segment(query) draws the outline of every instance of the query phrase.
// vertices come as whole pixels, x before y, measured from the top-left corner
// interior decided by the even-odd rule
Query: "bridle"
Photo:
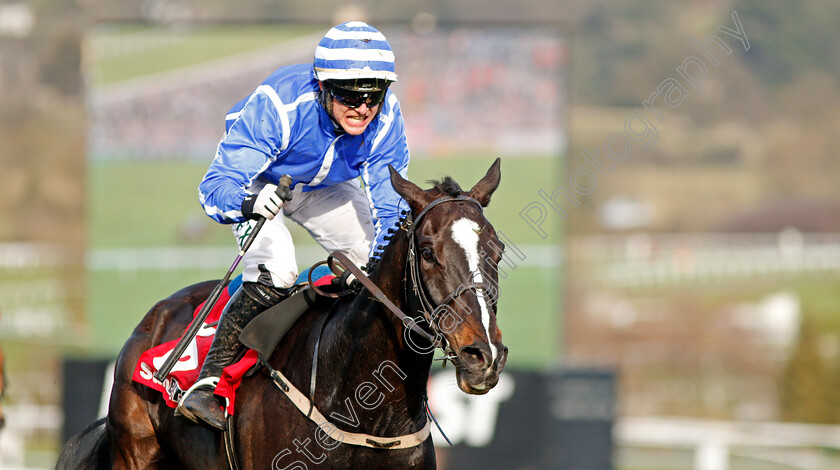
[[[320,295],[333,298],[345,295],[323,292],[312,283],[311,274],[316,266],[327,264],[336,276],[341,276],[343,270],[350,271],[367,290],[401,321],[404,326],[425,339],[431,344],[441,348],[445,355],[442,360],[452,360],[456,357],[440,330],[436,318],[443,309],[465,292],[470,291],[483,291],[493,307],[497,304],[496,290],[486,283],[467,283],[461,285],[436,306],[434,306],[420,276],[420,261],[417,256],[417,248],[416,231],[427,214],[438,205],[451,202],[473,202],[483,213],[483,206],[474,198],[463,195],[443,196],[431,202],[415,217],[407,215],[399,228],[406,231],[409,246],[406,261],[404,282],[410,278],[415,296],[419,301],[424,320],[429,326],[431,333],[420,327],[416,318],[405,314],[345,255],[339,252],[332,253],[327,260],[316,264],[310,271],[309,286]],[[336,260],[344,269],[337,269],[335,262]]]
[[[420,260],[417,254],[417,240],[416,231],[422,222],[425,215],[438,205],[451,202],[473,202],[482,214],[484,209],[480,202],[471,197],[463,195],[456,196],[443,196],[426,205],[416,217],[412,218],[409,214],[400,228],[406,231],[409,245],[406,263],[407,279],[411,279],[413,291],[420,303],[424,319],[434,333],[434,337],[441,341],[440,347],[446,355],[443,360],[452,359],[454,355],[444,336],[440,334],[440,329],[436,320],[439,313],[465,292],[482,290],[490,301],[492,305],[496,305],[497,300],[493,293],[497,291],[484,282],[478,283],[474,282],[462,284],[455,290],[445,297],[438,305],[434,306],[420,276]]]

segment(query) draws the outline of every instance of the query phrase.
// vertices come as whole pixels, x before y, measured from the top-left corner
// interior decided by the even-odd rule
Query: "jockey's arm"
[[[396,192],[391,184],[388,166],[392,166],[405,178],[408,169],[409,155],[405,134],[405,125],[396,96],[389,92],[380,117],[381,121],[380,126],[375,136],[371,154],[363,166],[362,173],[367,195],[370,201],[375,229],[375,237],[371,249],[371,257],[378,258],[382,247],[388,243],[384,239],[388,230],[396,225],[402,210],[407,210],[408,206]]]
[[[208,216],[221,223],[243,222],[246,218],[242,212],[242,201],[250,194],[246,189],[274,160],[279,153],[282,131],[279,115],[267,96],[261,93],[255,93],[236,118],[219,144],[216,155],[207,172],[199,185],[199,196],[200,202]]]

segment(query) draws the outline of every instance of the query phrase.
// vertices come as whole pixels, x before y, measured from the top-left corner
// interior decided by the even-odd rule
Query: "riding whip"
[[[221,295],[222,290],[226,287],[231,277],[244,255],[255,239],[267,219],[261,216],[242,246],[236,258],[224,277],[214,288],[190,326],[181,338],[162,365],[154,375],[155,379],[162,383],[195,336]],[[284,200],[292,182],[292,178],[288,175],[282,175],[278,183],[276,192],[277,196]]]

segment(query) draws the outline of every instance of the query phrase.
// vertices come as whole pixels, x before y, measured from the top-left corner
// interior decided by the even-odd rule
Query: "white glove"
[[[244,217],[251,219],[256,219],[263,217],[271,221],[279,212],[283,204],[283,200],[276,194],[277,186],[272,184],[266,184],[257,195],[252,195],[248,196],[243,200],[241,208]]]

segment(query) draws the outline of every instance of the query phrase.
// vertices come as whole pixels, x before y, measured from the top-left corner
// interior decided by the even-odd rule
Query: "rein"
[[[450,202],[469,202],[474,203],[482,213],[484,207],[474,198],[463,195],[456,196],[443,196],[431,202],[413,219],[409,216],[400,228],[406,231],[409,244],[406,265],[415,295],[420,300],[424,319],[428,323],[434,334],[429,333],[418,326],[416,320],[402,312],[352,261],[340,252],[335,252],[329,256],[326,262],[335,273],[333,259],[337,260],[346,270],[350,271],[363,286],[370,292],[407,327],[427,340],[434,345],[439,337],[442,343],[438,346],[446,353],[445,358],[451,358],[453,354],[439,330],[435,319],[439,311],[448,305],[465,292],[483,290],[490,299],[491,303],[495,304],[496,300],[491,294],[495,291],[485,283],[470,283],[461,285],[436,306],[433,306],[428,294],[422,283],[416,246],[416,236],[415,232],[425,215],[438,205]]]
[[[334,258],[340,262],[345,269],[349,270],[364,287],[369,291],[392,313],[399,318],[404,325],[434,344],[435,337],[422,329],[417,325],[415,320],[404,313],[389,299],[385,295],[357,266],[342,253],[335,252],[328,258]]]

